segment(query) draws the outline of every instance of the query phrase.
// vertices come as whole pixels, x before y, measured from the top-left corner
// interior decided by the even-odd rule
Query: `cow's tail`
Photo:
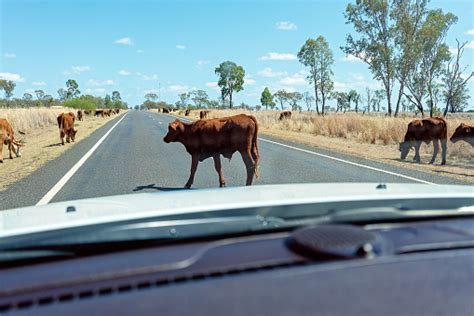
[[[252,116],[249,117],[253,120],[253,121],[255,125],[255,129],[254,134],[252,139],[251,152],[252,157],[255,163],[255,165],[254,174],[256,178],[259,178],[260,174],[259,173],[259,161],[260,159],[258,147],[258,124],[256,118]]]

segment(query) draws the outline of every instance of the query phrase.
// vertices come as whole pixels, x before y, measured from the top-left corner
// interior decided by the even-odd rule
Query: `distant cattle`
[[[98,117],[99,116],[104,117],[104,110],[100,109],[97,109],[95,112],[94,116]]]
[[[474,147],[474,126],[466,125],[468,124],[461,123],[456,129],[454,133],[450,138],[451,142],[456,143],[456,142],[461,140],[465,141]]]
[[[196,170],[199,162],[213,156],[215,168],[219,176],[220,187],[225,187],[225,181],[222,170],[220,155],[230,159],[237,150],[241,155],[246,167],[247,175],[246,185],[251,185],[253,180],[254,175],[258,178],[258,171],[259,155],[257,142],[258,132],[258,124],[255,118],[252,116],[241,114],[235,116],[204,120],[199,120],[189,124],[176,120],[168,125],[168,132],[164,139],[165,143],[174,142],[179,142],[184,145],[188,153],[192,155],[191,173],[187,182],[184,188],[190,188],[193,183]]]
[[[210,112],[209,110],[201,110],[200,113],[200,119],[204,119],[208,117]]]
[[[186,109],[185,114],[185,116],[189,116],[191,112],[191,110],[190,109]]]
[[[170,110],[167,108],[163,108],[163,113],[170,113]]]
[[[84,114],[87,115],[91,115],[92,114],[91,110],[84,110]]]
[[[78,121],[83,121],[83,117],[84,113],[83,110],[79,110],[78,109],[77,114]]]
[[[120,109],[118,108],[115,109],[115,114],[119,114],[120,113]]]
[[[17,157],[21,157],[20,147],[24,145],[20,143],[15,140],[14,133],[13,129],[10,124],[6,119],[0,119],[0,163],[3,163],[3,147],[5,144],[8,148],[9,154],[9,159],[13,159],[12,151]]]
[[[280,113],[279,119],[280,121],[286,119],[290,119],[292,115],[292,112],[290,111],[284,111]]]
[[[443,118],[435,117],[419,120],[415,120],[409,123],[408,128],[403,141],[400,145],[399,148],[401,155],[401,160],[405,159],[410,149],[414,146],[415,152],[414,160],[419,163],[421,159],[420,158],[419,150],[422,142],[428,143],[433,142],[434,152],[430,164],[434,163],[439,150],[439,142],[441,142],[442,154],[442,165],[446,165],[447,135],[447,122]]]
[[[75,136],[77,132],[78,131],[74,129],[75,117],[75,116],[73,112],[68,112],[70,113],[61,113],[57,118],[58,125],[60,132],[60,137],[62,145],[64,145],[64,137],[66,137],[66,141],[69,143],[70,141],[74,142],[75,140]]]

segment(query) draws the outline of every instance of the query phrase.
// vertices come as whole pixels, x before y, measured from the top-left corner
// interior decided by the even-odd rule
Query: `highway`
[[[54,202],[113,195],[146,192],[156,192],[182,189],[189,175],[191,157],[180,143],[167,144],[162,140],[167,131],[168,123],[177,118],[170,115],[133,110],[107,123],[86,139],[78,143],[55,160],[49,162],[27,177],[13,184],[0,193],[0,209],[6,209]],[[255,185],[270,184],[324,182],[370,182],[385,183],[396,182],[442,184],[465,184],[458,180],[398,167],[308,146],[284,141],[260,135],[259,143],[260,157],[260,178],[255,181]],[[245,169],[240,154],[236,153],[230,162],[223,158],[222,163],[227,186],[245,185]],[[211,158],[199,164],[192,189],[218,187],[218,177]]]

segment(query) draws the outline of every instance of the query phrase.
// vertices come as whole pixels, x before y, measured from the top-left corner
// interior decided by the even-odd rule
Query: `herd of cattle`
[[[14,131],[10,123],[6,119],[0,118],[0,163],[3,163],[3,146],[6,145],[9,151],[9,158],[13,160],[13,152],[17,157],[21,157],[20,149],[24,144],[16,140],[14,135]],[[65,145],[64,138],[66,138],[66,142],[74,142],[77,131],[74,127],[76,116],[73,112],[61,113],[57,116],[57,122],[60,134],[61,145]],[[98,109],[93,111],[89,110],[77,110],[77,118],[79,121],[83,121],[86,115],[91,115],[105,117],[120,113],[120,109]],[[20,134],[24,134],[24,132],[19,131]]]
[[[214,165],[219,177],[219,183],[221,187],[226,186],[221,164],[220,155],[230,159],[235,152],[240,153],[246,167],[247,175],[246,185],[251,185],[254,177],[258,177],[258,164],[260,159],[257,141],[258,135],[258,122],[254,116],[243,114],[228,117],[208,119],[210,110],[201,110],[199,114],[200,119],[188,124],[177,119],[168,125],[168,133],[163,139],[166,143],[173,142],[179,142],[184,145],[188,153],[192,156],[191,173],[185,187],[190,188],[193,183],[196,170],[199,162],[211,157],[214,161]],[[415,149],[414,160],[419,163],[420,159],[419,149],[422,143],[433,143],[433,153],[430,163],[434,163],[441,144],[442,158],[441,164],[446,165],[447,139],[447,122],[441,117],[432,117],[434,118],[418,119],[409,123],[403,142],[399,143],[400,158],[404,160],[411,149]],[[10,160],[13,152],[20,158],[20,147],[24,145],[15,139],[13,129],[6,119],[0,119],[0,162],[3,162],[3,145],[8,146]],[[57,121],[62,145],[66,136],[66,142],[74,142],[77,131],[74,127],[76,116],[73,112],[59,114]],[[474,126],[461,123],[450,138],[451,142],[455,143],[462,140],[474,147]],[[77,111],[77,119],[82,121],[86,115],[91,115],[104,117],[120,113],[120,109],[99,109],[94,111],[82,110]],[[291,111],[280,112],[279,120],[291,119]],[[185,110],[185,116],[190,116],[191,109]],[[162,113],[169,113],[173,110],[164,108]]]

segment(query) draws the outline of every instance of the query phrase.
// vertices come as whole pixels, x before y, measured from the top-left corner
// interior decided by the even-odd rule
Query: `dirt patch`
[[[86,138],[97,129],[109,121],[115,118],[116,116],[104,118],[98,118],[90,116],[86,116],[84,121],[75,121],[75,127],[78,131],[76,135],[76,143],[67,143],[63,146],[60,144],[59,131],[57,126],[51,125],[35,129],[29,130],[26,135],[18,137],[25,141],[25,146],[21,148],[22,157],[18,158],[14,155],[12,161],[8,157],[8,151],[5,145],[3,152],[4,163],[0,165],[0,191],[4,189],[9,185],[21,179],[30,174],[49,161],[53,160],[79,142]]]

